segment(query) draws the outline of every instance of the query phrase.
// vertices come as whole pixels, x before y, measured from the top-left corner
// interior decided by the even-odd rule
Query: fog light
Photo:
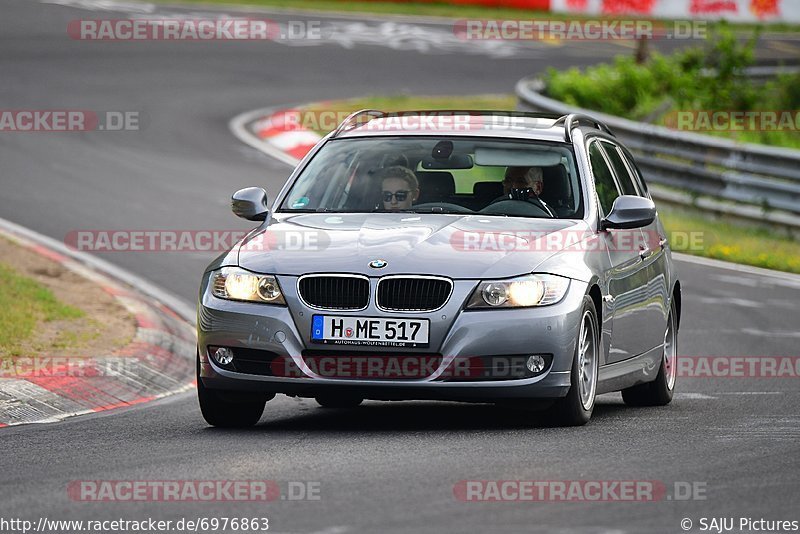
[[[526,364],[527,369],[532,373],[535,374],[541,373],[545,368],[546,364],[546,360],[540,355],[532,355],[527,359]]]
[[[232,362],[234,358],[234,354],[232,350],[228,348],[224,347],[219,347],[214,351],[213,356],[214,360],[221,365],[228,365]]]

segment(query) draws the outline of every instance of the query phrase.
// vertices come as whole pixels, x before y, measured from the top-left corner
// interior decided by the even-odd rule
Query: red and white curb
[[[196,339],[193,324],[194,312],[189,306],[136,276],[95,257],[69,249],[62,243],[0,218],[0,235],[53,260],[70,270],[90,280],[112,295],[136,318],[137,328],[132,341],[126,346],[111,352],[106,357],[84,358],[26,358],[0,361],[0,427],[32,423],[54,422],[77,415],[93,413],[146,402],[193,389],[195,376]]]
[[[301,112],[297,109],[284,109],[275,112],[266,117],[256,121],[251,125],[251,129],[258,138],[268,143],[287,154],[299,160],[309,152],[322,137],[317,133],[303,127],[297,123],[296,118]]]
[[[301,112],[296,106],[287,108],[265,108],[243,113],[230,121],[229,127],[233,134],[243,142],[264,153],[289,165],[294,166],[311,150],[322,137],[317,133],[305,128],[292,118],[297,116]]]

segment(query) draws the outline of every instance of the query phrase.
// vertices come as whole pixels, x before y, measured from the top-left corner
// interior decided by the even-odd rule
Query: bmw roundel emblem
[[[372,260],[369,264],[369,267],[376,269],[381,269],[387,266],[388,262],[386,260],[378,259],[374,259],[376,260]]]

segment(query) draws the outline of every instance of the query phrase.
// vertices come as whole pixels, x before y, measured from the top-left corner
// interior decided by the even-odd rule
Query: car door
[[[647,271],[639,249],[644,237],[641,230],[608,229],[600,233],[609,259],[609,267],[606,273],[608,311],[611,316],[611,337],[607,363],[612,363],[633,357],[645,351],[648,343],[639,329],[644,321],[642,316],[645,303],[648,278]],[[595,183],[601,218],[611,211],[614,200],[623,193],[616,179],[607,156],[601,145],[600,139],[595,138],[590,140],[587,149],[590,164]]]
[[[657,214],[655,221],[643,229],[649,250],[645,258],[648,267],[651,286],[648,291],[650,300],[648,318],[648,325],[652,327],[653,346],[663,344],[667,320],[669,312],[670,295],[669,290],[672,284],[670,277],[670,259],[667,253],[669,245],[666,231]],[[631,177],[642,196],[650,198],[646,184],[634,159],[630,152],[621,147],[617,147]]]
[[[643,238],[639,252],[646,276],[641,276],[642,306],[635,314],[637,332],[641,333],[643,345],[639,348],[643,352],[662,344],[666,318],[664,314],[666,293],[665,275],[666,271],[664,248],[666,242],[658,223],[655,219],[650,225],[642,228]],[[644,193],[642,182],[634,175],[632,166],[618,144],[602,139],[601,143],[622,192],[627,195],[648,196]]]

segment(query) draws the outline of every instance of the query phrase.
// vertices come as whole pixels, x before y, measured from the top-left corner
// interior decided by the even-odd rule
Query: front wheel
[[[559,426],[580,426],[585,424],[590,420],[595,402],[600,354],[600,345],[599,324],[595,307],[591,297],[585,295],[584,299],[574,358],[571,370],[571,386],[566,396],[558,400],[552,408],[550,415],[552,422]]]
[[[253,426],[258,422],[264,410],[266,402],[275,396],[270,394],[217,390],[209,389],[204,386],[199,375],[199,358],[197,365],[197,391],[200,408],[205,421],[212,426],[230,428],[240,428]]]
[[[675,305],[673,301],[670,310],[666,327],[662,359],[656,379],[651,382],[631,387],[622,391],[622,396],[625,403],[630,406],[663,406],[669,404],[673,397],[677,374],[677,322]]]

